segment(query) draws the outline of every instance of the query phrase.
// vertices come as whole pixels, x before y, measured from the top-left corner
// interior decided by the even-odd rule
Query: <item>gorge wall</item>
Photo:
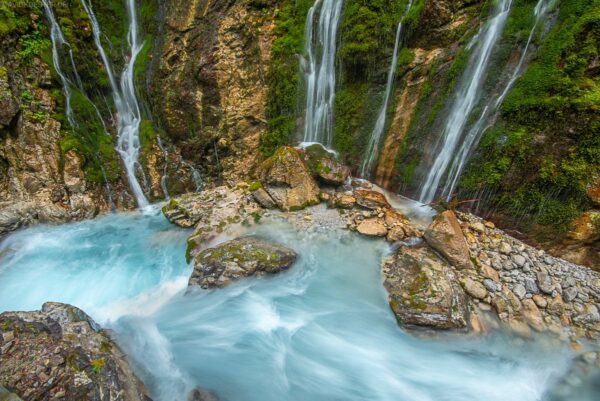
[[[154,200],[216,184],[232,184],[251,175],[256,163],[282,145],[299,142],[303,126],[304,88],[303,78],[305,22],[312,0],[167,0],[138,0],[137,5],[144,46],[136,62],[135,83],[141,106],[139,178],[147,198]],[[599,2],[514,0],[484,75],[480,93],[467,120],[465,132],[495,99],[504,99],[485,121],[486,125],[450,198],[473,201],[463,205],[576,262],[599,266],[600,142],[598,108],[598,53],[600,10]],[[0,187],[2,231],[33,221],[61,221],[91,217],[101,211],[135,207],[116,147],[115,118],[109,84],[93,39],[91,22],[80,0],[50,1],[67,43],[57,49],[67,77],[74,83],[71,103],[77,126],[69,126],[61,81],[52,62],[51,28],[41,2],[11,2],[0,4]],[[404,18],[402,38],[380,151],[370,178],[390,190],[416,198],[433,163],[438,142],[479,34],[493,14],[495,2],[487,0],[415,0]],[[333,147],[358,174],[381,104],[394,45],[396,27],[407,8],[408,0],[388,1],[344,0],[337,41]],[[121,0],[90,1],[103,33],[103,42],[118,76],[127,58],[127,14]],[[550,8],[537,25],[534,10],[541,2]],[[507,86],[522,61],[515,84]]]

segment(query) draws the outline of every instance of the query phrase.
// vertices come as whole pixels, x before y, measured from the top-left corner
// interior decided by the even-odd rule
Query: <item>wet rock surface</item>
[[[295,261],[297,256],[294,251],[282,245],[252,237],[245,237],[226,242],[203,251],[194,258],[194,269],[189,281],[190,286],[198,285],[203,288],[223,287],[243,277],[256,276],[267,274],[273,274],[288,269]]]
[[[272,199],[279,209],[286,211],[297,210],[320,203],[319,194],[320,190],[305,162],[300,155],[298,150],[290,147],[282,147],[271,157],[262,163],[258,169],[257,174],[264,189]]]
[[[394,255],[386,259],[383,264],[384,285],[388,293],[390,306],[402,326],[414,326],[438,329],[452,329],[463,328],[467,326],[467,300],[463,290],[459,285],[455,271],[447,261],[440,257],[426,244],[414,247],[401,246]]]
[[[424,238],[430,246],[439,252],[457,268],[468,268],[472,266],[470,259],[469,249],[459,223],[455,215],[452,211],[445,211],[434,218],[432,223],[424,233]]]
[[[96,323],[81,310],[69,305],[49,302],[43,305],[41,311],[27,312],[7,312],[0,314],[0,383],[24,399],[30,401],[54,399],[63,400],[119,401],[150,401],[143,386],[133,373],[120,350],[105,331],[100,330]],[[14,396],[3,394],[0,390],[0,399],[13,400]]]
[[[234,236],[239,230],[241,225],[251,225],[259,221],[264,211],[248,191],[240,188],[236,189],[231,189],[227,187],[219,187],[198,193],[187,194],[171,200],[163,209],[163,213],[170,222],[184,228],[194,228],[193,232],[188,239],[188,246],[186,254],[188,262],[198,253],[209,246],[212,240],[221,235],[229,235]]]

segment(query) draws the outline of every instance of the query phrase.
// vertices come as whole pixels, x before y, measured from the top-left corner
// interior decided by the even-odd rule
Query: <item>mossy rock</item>
[[[205,249],[194,258],[194,270],[189,281],[190,286],[198,285],[204,288],[223,287],[240,278],[257,275],[272,274],[288,269],[296,260],[297,254],[292,250],[282,245],[252,237],[245,237],[226,242],[213,248]]]

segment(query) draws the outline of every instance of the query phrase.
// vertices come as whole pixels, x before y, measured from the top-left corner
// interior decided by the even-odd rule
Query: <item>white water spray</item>
[[[337,32],[340,19],[343,0],[317,0],[309,10],[305,28],[305,45],[308,55],[305,77],[306,85],[306,103],[304,136],[303,142],[318,142],[331,148],[333,133],[333,112],[335,96],[335,61]],[[315,16],[317,12],[319,18],[318,23],[315,27]]]
[[[510,90],[522,72],[524,63],[535,32],[542,18],[547,15],[554,3],[554,0],[539,0],[534,10],[535,22],[531,30],[524,48],[518,63],[509,80],[505,86],[500,96],[492,104],[485,107],[476,123],[470,128],[468,133],[462,143],[458,152],[454,158],[442,194],[447,201],[451,198],[458,183],[460,177],[473,150],[477,145],[483,133],[494,121],[500,106]]]
[[[469,67],[462,76],[454,101],[441,136],[441,146],[438,144],[439,152],[423,185],[418,199],[424,203],[430,203],[436,195],[440,182],[453,159],[468,118],[477,102],[492,52],[502,33],[512,4],[512,0],[501,0],[495,8],[491,20],[480,29],[484,30],[477,35],[482,37],[469,60]]]
[[[370,175],[374,164],[378,156],[381,137],[385,128],[388,104],[390,98],[397,66],[398,53],[400,47],[403,24],[404,19],[410,10],[413,2],[414,1],[410,0],[404,13],[397,27],[395,42],[391,65],[388,73],[384,99],[374,128],[370,138],[365,157],[362,164],[360,173],[361,177],[366,178]]]
[[[92,8],[89,0],[80,0],[91,22],[94,40],[107,73],[113,94],[113,100],[117,111],[118,133],[117,151],[121,157],[125,168],[130,187],[140,208],[145,208],[149,205],[141,186],[136,176],[136,172],[140,166],[138,160],[140,147],[139,136],[139,128],[141,120],[141,115],[135,91],[134,78],[134,66],[138,55],[143,46],[139,39],[135,0],[127,0],[126,4],[129,21],[129,28],[127,38],[131,53],[126,62],[118,85],[110,61],[101,42],[101,30]]]

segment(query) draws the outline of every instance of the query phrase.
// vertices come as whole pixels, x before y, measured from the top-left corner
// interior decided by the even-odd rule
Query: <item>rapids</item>
[[[283,243],[299,252],[299,261],[287,272],[271,277],[244,280],[221,290],[185,290],[191,269],[184,261],[185,240],[189,232],[170,225],[160,214],[112,214],[95,220],[61,226],[40,226],[17,232],[0,243],[0,311],[37,309],[48,300],[71,303],[87,311],[98,323],[113,330],[116,338],[157,401],[185,400],[187,392],[198,385],[216,392],[221,400],[302,401],[365,400],[448,401],[473,400],[524,401],[545,400],[547,391],[569,367],[570,352],[540,337],[527,343],[502,333],[482,338],[446,336],[434,341],[420,339],[400,329],[387,303],[379,268],[380,258],[391,250],[384,241],[368,240],[343,230],[297,230],[275,216],[246,231]]]

